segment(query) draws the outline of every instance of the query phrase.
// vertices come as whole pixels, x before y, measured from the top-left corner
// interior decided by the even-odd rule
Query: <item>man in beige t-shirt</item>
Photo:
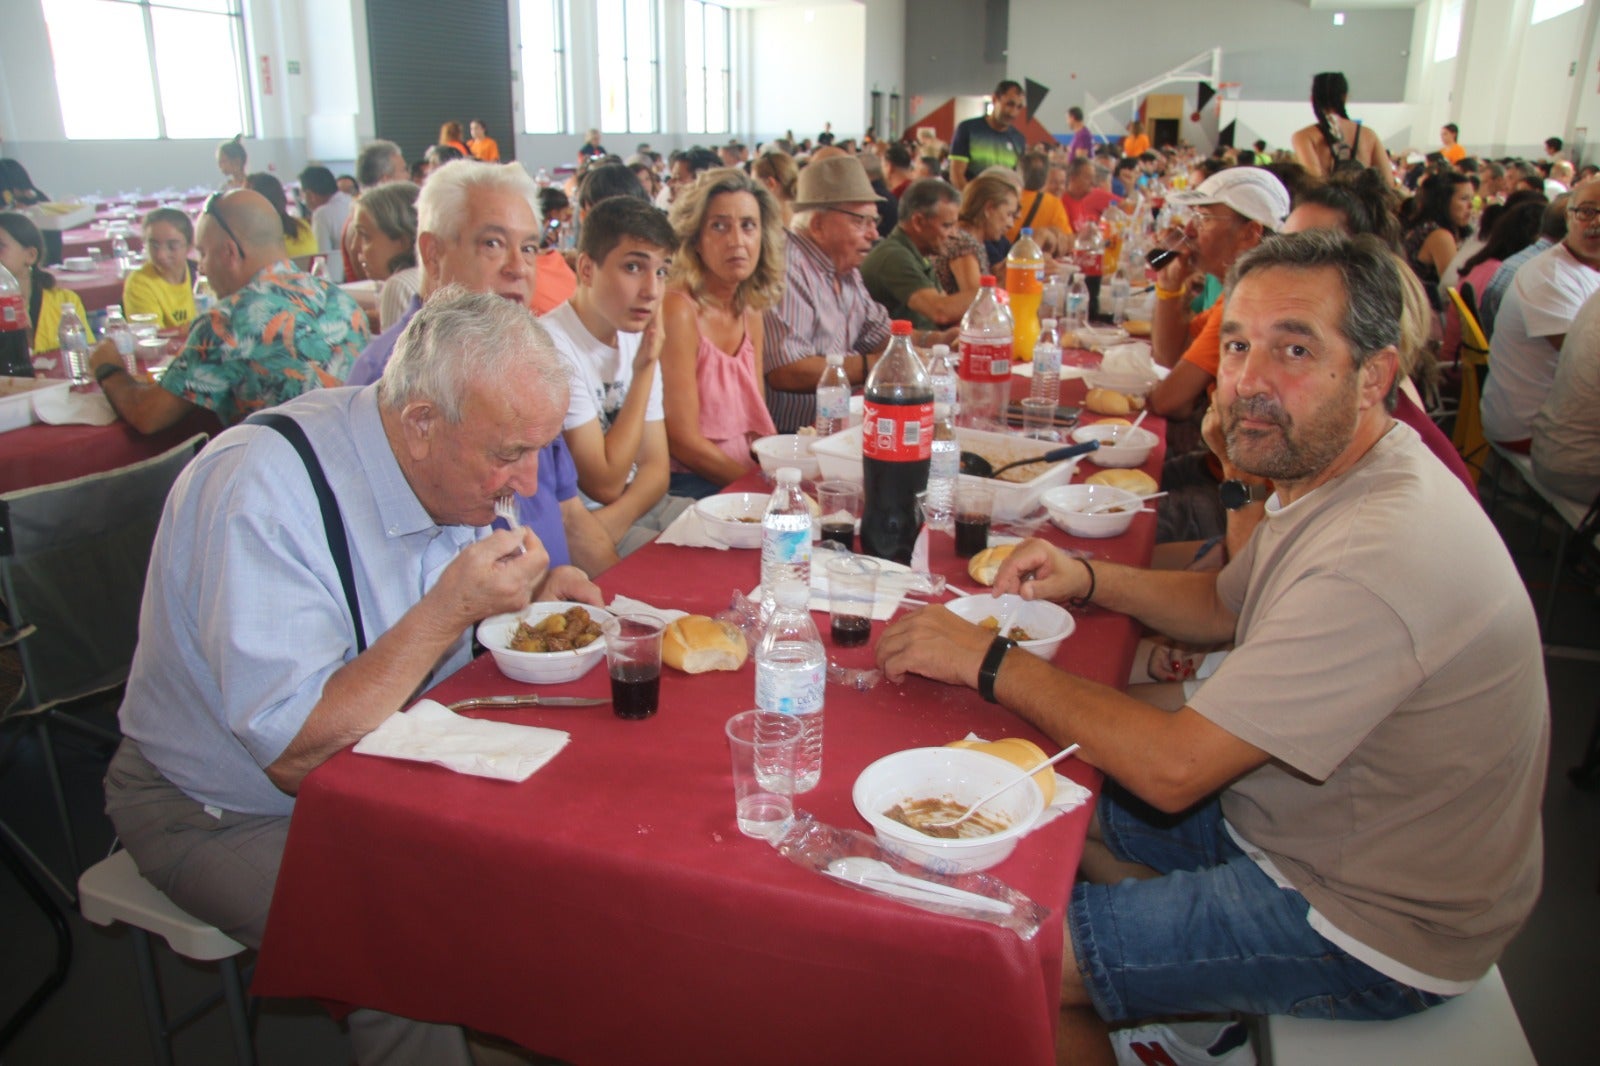
[[[1073,1062],[1110,1061],[1103,1024],[1155,1016],[1235,1011],[1378,1019],[1410,1014],[1469,988],[1493,963],[1533,907],[1540,881],[1539,809],[1548,743],[1548,710],[1538,633],[1526,592],[1497,533],[1462,486],[1390,412],[1396,389],[1401,289],[1395,261],[1375,240],[1320,232],[1273,239],[1239,260],[1223,315],[1217,402],[1232,466],[1277,486],[1251,542],[1220,574],[1148,571],[1073,558],[1039,540],[1020,546],[1000,572],[995,589],[1116,609],[1180,640],[1237,645],[1215,674],[1174,711],[1078,679],[934,607],[889,627],[877,653],[891,679],[912,672],[977,687],[1105,771],[1110,779],[1070,904],[1062,1034]]]

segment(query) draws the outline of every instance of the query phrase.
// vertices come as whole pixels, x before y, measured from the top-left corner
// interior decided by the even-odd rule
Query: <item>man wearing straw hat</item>
[[[874,192],[862,164],[853,156],[837,156],[813,162],[800,171],[794,215],[787,238],[785,287],[781,302],[765,312],[765,374],[767,402],[777,429],[786,434],[813,423],[815,414],[814,394],[829,352],[846,352],[845,369],[852,385],[863,383],[889,339],[889,313],[869,295],[858,268],[878,238],[878,205],[883,199]],[[913,342],[919,345],[951,342],[956,330],[939,333],[918,333]]]

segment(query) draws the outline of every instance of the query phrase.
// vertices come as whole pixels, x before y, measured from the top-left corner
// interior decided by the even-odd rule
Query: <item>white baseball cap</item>
[[[1291,209],[1289,193],[1281,181],[1268,171],[1259,167],[1241,166],[1224,170],[1205,180],[1197,189],[1173,194],[1170,198],[1173,202],[1187,206],[1224,205],[1271,231],[1281,230]]]

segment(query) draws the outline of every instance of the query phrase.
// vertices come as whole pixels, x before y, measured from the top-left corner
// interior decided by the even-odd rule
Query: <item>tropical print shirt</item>
[[[297,270],[283,260],[261,270],[245,286],[196,319],[184,349],[161,377],[161,386],[182,399],[213,411],[225,426],[235,424],[253,413],[314,389],[340,386],[369,339],[366,316],[352,297],[337,286]]]

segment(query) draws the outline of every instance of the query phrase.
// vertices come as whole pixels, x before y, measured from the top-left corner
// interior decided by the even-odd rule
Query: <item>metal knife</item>
[[[447,709],[453,711],[480,709],[504,709],[526,707],[582,707],[606,705],[612,702],[609,698],[596,698],[565,696],[545,696],[536,694],[472,698],[447,704]]]

